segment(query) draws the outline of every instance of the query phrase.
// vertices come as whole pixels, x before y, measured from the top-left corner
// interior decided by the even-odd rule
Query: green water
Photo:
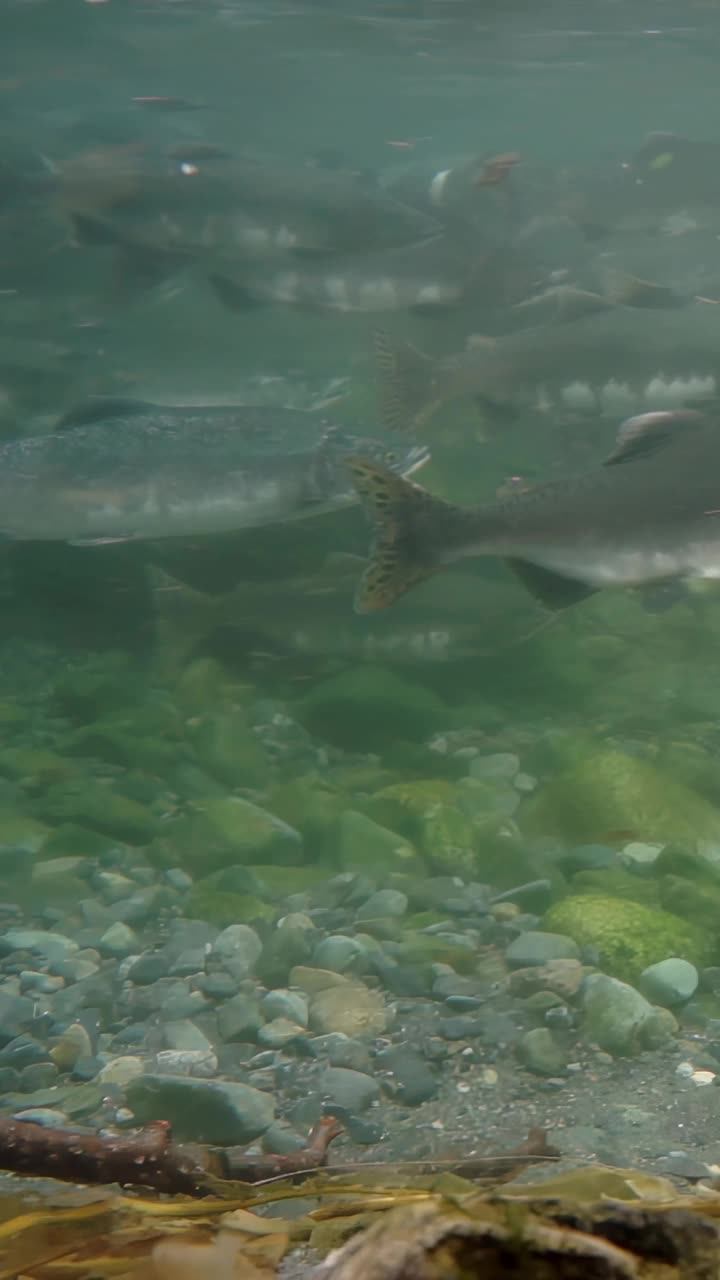
[[[683,1034],[717,1038],[720,880],[720,596],[711,584],[600,593],[573,609],[549,615],[497,561],[469,561],[422,584],[386,612],[360,618],[352,605],[369,538],[363,514],[356,508],[216,538],[84,547],[34,542],[0,549],[0,903],[3,926],[57,933],[81,947],[71,966],[22,940],[2,949],[1,995],[42,1000],[43,1027],[20,1018],[7,1039],[30,1034],[42,1048],[0,1081],[6,1112],[61,1085],[60,1112],[72,1115],[72,1087],[87,1088],[122,1054],[162,1074],[154,1054],[210,1043],[218,1080],[247,1081],[276,1097],[275,1141],[297,1141],[320,1111],[324,1085],[308,1084],[309,1040],[342,1030],[359,1049],[337,1064],[373,1079],[375,1054],[400,1041],[425,1053],[447,996],[492,1001],[501,989],[521,1032],[550,1027],[558,1057],[521,1077],[530,1092],[597,1042],[619,1061],[664,1048],[670,1090]],[[349,314],[276,305],[224,311],[198,269],[123,294],[130,268],[106,247],[80,247],[55,196],[23,187],[17,172],[65,172],[81,157],[93,179],[180,144],[203,143],[300,170],[319,148],[337,148],[345,165],[394,179],[409,169],[429,177],[468,156],[515,152],[561,187],[561,172],[613,172],[653,129],[714,141],[719,15],[710,4],[637,4],[351,3],[4,0],[0,62],[0,423],[3,440],[51,430],[56,417],[89,394],[131,395],[150,400],[311,405],[324,400],[335,423],[372,435],[379,430],[371,331],[378,323],[436,357],[460,350],[469,334],[488,333],[491,299],[436,313]],[[488,501],[515,476],[530,483],[599,463],[611,450],[619,421],[552,422],[527,416],[499,427],[472,399],[456,399],[421,429],[433,457],[419,478],[429,490],[459,504]],[[508,981],[515,938],[537,932],[565,937],[566,961],[634,985],[649,965],[678,957],[706,975],[698,995],[648,999],[667,1010],[638,1036],[598,1032],[579,995],[551,978],[534,1010]],[[152,984],[116,971],[138,957],[165,953],[174,928],[201,921],[183,964],[157,968],[177,1024],[193,1022],[197,1036],[173,1041]],[[397,1133],[393,1153],[427,1152],[396,1096],[347,1106],[353,1140],[383,1153],[382,1134],[351,1127],[356,1112]],[[77,1075],[57,1069],[20,1078],[87,1009],[92,1061]],[[310,1024],[283,1038],[257,1002],[286,987],[310,1002]],[[244,970],[207,962],[218,930],[247,925],[261,948]],[[469,1053],[488,1070],[529,1061],[503,1022]],[[313,986],[312,969],[351,976],[355,995],[341,1011]],[[503,1113],[508,1131],[527,1128],[526,1094],[509,1092]],[[423,1126],[453,1110],[441,1085],[423,1104]],[[544,1013],[566,999],[575,1040]],[[140,106],[148,97],[185,100],[199,109]],[[537,1114],[552,1125],[555,1098],[542,1093]],[[86,1113],[92,1127],[104,1122],[99,1093]],[[584,1101],[573,1121],[603,1126]],[[256,1001],[245,1024],[231,1000]],[[603,248],[589,242],[580,252],[595,263]],[[477,1103],[492,1131],[492,1102]],[[462,1114],[447,1130],[463,1139]]]

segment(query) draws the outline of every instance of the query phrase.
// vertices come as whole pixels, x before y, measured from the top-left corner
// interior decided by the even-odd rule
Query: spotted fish
[[[720,420],[716,414],[685,410],[641,415],[622,424],[616,446],[604,464],[575,477],[554,480],[486,505],[464,509],[442,500],[371,461],[356,457],[350,464],[356,488],[364,503],[376,536],[370,562],[356,596],[356,611],[366,614],[386,607],[428,576],[467,557],[493,556],[502,558],[537,599],[550,609],[560,609],[578,602],[602,588],[630,587],[673,579],[720,579]]]

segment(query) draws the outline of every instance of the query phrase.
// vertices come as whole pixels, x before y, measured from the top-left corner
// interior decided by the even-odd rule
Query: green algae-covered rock
[[[41,786],[64,780],[78,773],[78,767],[74,761],[47,749],[22,747],[8,749],[0,752],[0,774],[13,778],[22,778],[31,780],[34,785]]]
[[[272,906],[251,895],[234,893],[217,889],[199,880],[193,887],[184,908],[186,916],[191,919],[199,919],[223,928],[231,924],[240,923],[251,924],[257,920],[272,920],[276,912]]]
[[[142,844],[151,840],[157,828],[157,822],[151,810],[137,801],[91,779],[87,778],[76,782],[55,785],[49,788],[42,800],[43,812],[50,818],[70,822],[106,833],[115,838],[129,844]]]
[[[77,857],[99,858],[117,843],[111,837],[94,830],[69,822],[62,823],[51,831],[43,847],[43,855],[45,859]]]
[[[663,842],[673,840],[690,845],[720,842],[720,811],[698,793],[644,761],[617,751],[607,750],[587,757],[558,776],[527,803],[522,812],[521,823],[523,830],[561,837],[571,842],[596,841],[609,831],[633,832],[641,840]]]
[[[615,897],[624,901],[634,901],[653,907],[663,906],[657,881],[649,877],[636,874],[619,867],[606,867],[608,868],[583,870],[574,874],[571,881],[573,893],[592,893],[608,897]]]
[[[411,840],[418,838],[421,831],[421,820],[426,813],[441,803],[451,803],[454,796],[453,784],[445,779],[428,778],[394,783],[374,793],[364,807],[366,812],[375,820],[403,833]]]
[[[421,868],[421,861],[413,845],[399,834],[380,825],[365,815],[353,810],[346,810],[339,819],[337,833],[337,854],[341,866],[345,871],[363,872],[371,876],[387,877],[393,871],[403,871]]]
[[[280,784],[270,790],[267,800],[270,810],[300,832],[314,856],[330,848],[340,814],[349,807],[350,802],[347,796],[324,783],[323,779],[317,774],[308,774]]]
[[[369,665],[350,669],[319,682],[297,706],[298,718],[315,734],[336,745],[355,751],[381,751],[396,740],[417,741],[448,725],[452,717],[442,701],[435,693],[386,669]]]
[[[458,807],[445,803],[438,803],[427,810],[419,820],[420,832],[420,846],[432,870],[469,879],[477,878],[479,843],[477,830],[471,818]]]
[[[157,860],[165,864],[173,849],[176,862],[192,873],[205,875],[233,863],[280,865],[301,863],[303,858],[303,842],[298,832],[263,808],[235,795],[208,799],[195,813],[182,816],[172,823],[167,824],[166,840],[171,849],[155,846],[153,852]]]
[[[570,896],[553,905],[543,918],[542,929],[569,935],[580,945],[594,947],[599,954],[601,967],[608,973],[627,982],[635,982],[646,967],[669,957],[678,956],[700,967],[712,958],[715,945],[714,937],[695,925],[665,910],[598,894],[579,894]]]
[[[128,654],[119,651],[90,656],[84,663],[64,672],[56,681],[53,690],[53,698],[59,712],[82,724],[98,719],[110,712],[127,708],[138,701],[138,675]]]
[[[50,828],[32,817],[10,810],[0,810],[0,846],[10,846],[25,850],[30,854],[35,854],[44,849],[45,844],[50,832]]]
[[[229,787],[261,787],[266,783],[268,774],[268,759],[257,736],[249,725],[243,711],[236,710],[205,717],[189,732],[189,738],[194,748],[200,767],[210,775]]]
[[[96,758],[114,764],[144,769],[154,774],[163,774],[177,763],[182,748],[180,738],[180,726],[176,725],[171,732],[143,725],[143,717],[139,714],[137,720],[133,717],[109,717],[76,730],[67,744],[67,749],[71,754]]]
[[[244,696],[252,696],[252,690],[250,686],[241,689],[234,684],[230,690],[228,676],[221,664],[212,657],[199,657],[190,662],[184,669],[175,684],[173,691],[174,699],[187,715],[206,714],[210,710],[227,704],[230,691],[233,702],[244,700]]]

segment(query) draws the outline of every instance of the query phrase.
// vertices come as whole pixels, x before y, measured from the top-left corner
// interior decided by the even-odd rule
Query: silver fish
[[[417,485],[397,477],[375,463],[356,458],[351,463],[352,477],[376,531],[371,561],[356,595],[356,610],[362,614],[386,607],[423,579],[465,557],[490,556],[502,557],[533,595],[552,610],[567,607],[603,588],[635,586],[672,579],[720,579],[720,423],[716,415],[687,410],[643,415],[624,422],[616,447],[604,464],[573,478],[555,480],[487,505],[463,509],[436,498]]]
[[[662,409],[672,409],[714,398],[720,388],[720,315],[715,307],[657,311],[621,307],[578,318],[572,323],[533,327],[497,338],[471,340],[464,352],[436,361],[408,345],[379,333],[376,337],[376,355],[380,382],[381,416],[385,426],[426,422],[441,405],[457,397],[472,396],[489,410],[514,413],[526,411],[551,415],[613,418]]]
[[[356,500],[344,460],[359,449],[403,473],[412,472],[430,458],[427,449],[407,440],[361,438],[335,426],[325,416],[286,408],[263,406],[180,406],[97,398],[68,414],[53,433],[10,441],[0,446],[0,532],[10,539],[63,540],[79,545],[218,533],[298,519],[341,507]]]

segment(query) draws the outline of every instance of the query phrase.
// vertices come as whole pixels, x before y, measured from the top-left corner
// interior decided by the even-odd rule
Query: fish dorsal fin
[[[707,420],[704,414],[697,410],[686,409],[680,410],[652,412],[632,417],[623,422],[618,432],[616,447],[605,461],[605,466],[621,464],[648,458],[677,439],[680,434],[704,424]]]
[[[110,418],[139,416],[155,410],[159,407],[151,402],[129,397],[99,396],[90,397],[65,413],[54,426],[57,432],[95,423]]]
[[[412,345],[392,337],[383,330],[376,329],[373,334],[375,364],[377,377],[380,419],[385,430],[395,432],[406,432],[421,423],[427,415],[433,400],[433,382],[435,362]]]

